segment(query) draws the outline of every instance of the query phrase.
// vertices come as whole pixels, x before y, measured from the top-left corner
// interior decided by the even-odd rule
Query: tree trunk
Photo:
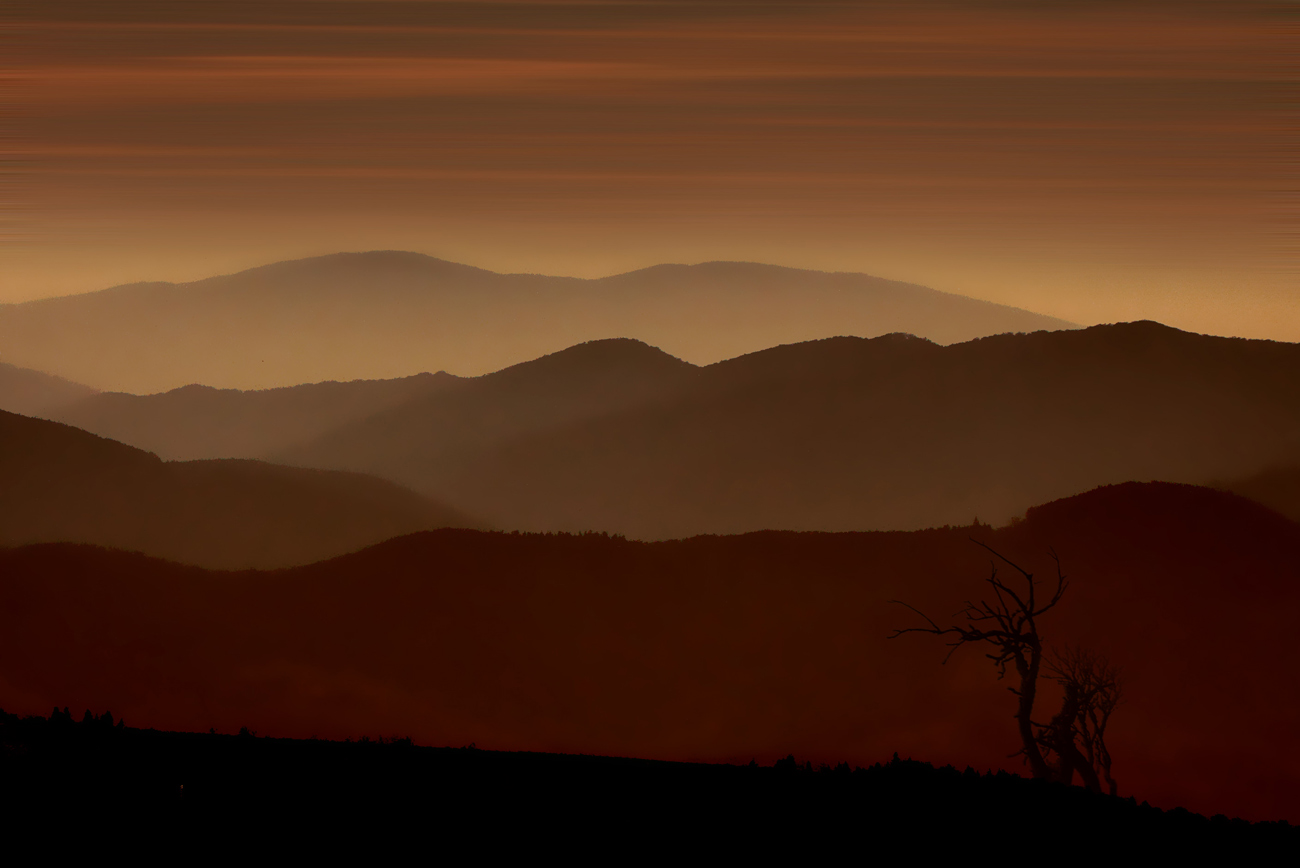
[[[1023,752],[1028,762],[1033,777],[1039,779],[1047,779],[1051,777],[1051,771],[1043,756],[1033,730],[1032,715],[1036,694],[1036,683],[1041,662],[1041,649],[1033,646],[1028,662],[1022,653],[1017,652],[1014,659],[1021,681],[1018,699],[1017,721],[1023,747]]]
[[[1065,783],[1070,783],[1072,779],[1072,772],[1077,771],[1087,789],[1092,792],[1101,793],[1102,789],[1096,771],[1075,746],[1072,738],[1068,738],[1059,745],[1057,752],[1060,759],[1062,773],[1061,780]]]
[[[1101,793],[1101,784],[1091,761],[1080,752],[1075,742],[1075,722],[1079,717],[1081,703],[1078,690],[1073,684],[1067,684],[1060,711],[1051,721],[1045,733],[1047,745],[1058,756],[1057,781],[1068,785],[1072,783],[1074,774],[1078,772],[1086,788],[1093,792]]]

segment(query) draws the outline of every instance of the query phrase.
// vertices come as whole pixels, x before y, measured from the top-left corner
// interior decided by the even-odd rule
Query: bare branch
[[[1070,585],[1055,549],[1048,549],[1056,568],[1056,582],[1048,601],[1039,603],[1039,583],[1033,574],[985,543],[971,540],[994,556],[986,582],[992,590],[991,599],[968,600],[952,618],[966,621],[943,627],[920,610],[902,601],[892,600],[921,616],[928,625],[898,629],[889,638],[912,632],[944,636],[949,649],[944,664],[964,644],[983,643],[992,647],[985,657],[993,663],[1000,679],[1006,676],[1008,665],[1013,665],[1019,678],[1018,686],[1007,687],[1017,698],[1016,718],[1022,746],[1013,756],[1022,755],[1036,777],[1053,779],[1068,783],[1077,775],[1088,788],[1100,791],[1103,778],[1113,794],[1117,790],[1110,773],[1111,759],[1104,737],[1109,720],[1123,693],[1117,669],[1095,653],[1070,648],[1050,655],[1047,664],[1052,678],[1065,689],[1062,708],[1047,724],[1033,719],[1037,681],[1045,649],[1038,630],[1037,619],[1058,605]],[[1026,583],[1021,591],[999,575],[998,561],[1014,569]]]
[[[888,637],[893,638],[907,632],[934,632],[941,633],[946,631],[942,628],[928,616],[923,612],[911,605],[903,601],[897,600],[890,600],[886,602],[904,606],[925,619],[931,626],[932,630],[926,630],[926,628],[908,628],[896,631]]]
[[[1018,571],[1028,580],[1032,580],[1032,574],[1022,568],[986,544],[970,536],[971,541],[985,549],[1002,561]]]
[[[1100,790],[1102,778],[1113,795],[1118,790],[1111,773],[1111,757],[1105,742],[1105,731],[1113,711],[1122,700],[1122,683],[1118,669],[1097,653],[1074,647],[1068,647],[1063,651],[1053,651],[1048,662],[1048,670],[1065,691],[1066,703],[1050,727],[1044,729],[1043,737],[1056,745],[1055,749],[1063,758],[1072,749],[1078,756],[1078,768],[1090,787]]]

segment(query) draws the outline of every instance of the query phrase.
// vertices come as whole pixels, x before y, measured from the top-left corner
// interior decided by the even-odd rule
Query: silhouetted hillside
[[[75,402],[97,394],[95,389],[58,377],[0,362],[0,410],[24,415],[44,416]]]
[[[744,263],[663,266],[598,280],[495,273],[415,254],[392,251],[335,255],[276,264],[186,284],[140,283],[87,294],[0,306],[0,342],[7,360],[112,390],[149,394],[195,383],[227,388],[256,389],[317,381],[404,377],[418,371],[445,370],[463,376],[482,374],[587,341],[615,337],[639,338],[695,363],[705,363],[778,344],[848,333],[870,336],[903,330],[947,343],[993,333],[1072,327],[1069,323],[1017,309],[865,275],[817,272]]]
[[[0,411],[0,546],[55,541],[94,543],[217,568],[278,567],[324,559],[414,530],[469,523],[464,516],[389,482],[355,474],[293,468],[247,460],[231,460],[166,463],[154,455],[65,425]]]
[[[111,392],[98,393],[66,405],[51,414],[51,418],[152,452],[169,461],[217,458],[260,458],[317,437],[330,430],[439,391],[459,380],[441,372],[391,380],[319,383],[260,391],[219,390],[195,384],[159,394],[143,396]]]
[[[1105,484],[1154,479],[1199,483],[1212,478],[1239,478],[1300,454],[1300,345],[1202,336],[1146,322],[990,338],[944,347],[908,335],[833,339],[778,347],[697,369],[661,358],[651,375],[642,367],[656,352],[633,342],[602,342],[603,350],[555,354],[575,362],[559,373],[547,359],[516,366],[506,373],[480,378],[343,428],[277,457],[287,463],[376,473],[504,527],[534,530],[599,530],[652,539],[772,528],[808,530],[905,529],[968,522],[975,516],[1001,523],[1037,503]],[[576,404],[556,394],[588,395]]]
[[[1072,584],[1061,606],[1040,620],[1044,640],[1055,647],[1082,642],[1123,666],[1127,697],[1107,735],[1121,792],[1159,805],[1259,819],[1300,818],[1300,683],[1292,676],[1300,662],[1291,627],[1300,597],[1300,526],[1241,497],[1192,486],[1136,483],[1106,488],[1032,510],[1015,526],[947,528],[909,533],[765,533],[646,544],[598,535],[526,535],[447,529],[408,536],[333,560],[277,573],[215,573],[87,546],[45,545],[0,552],[0,702],[13,712],[44,713],[51,705],[108,708],[139,726],[232,732],[244,725],[275,736],[402,734],[423,743],[712,761],[769,763],[790,752],[814,762],[866,765],[893,752],[963,765],[1019,770],[1009,695],[987,659],[971,648],[941,666],[945,648],[931,636],[884,637],[916,616],[885,601],[900,598],[941,618],[980,591],[990,563],[972,535],[1045,576],[1052,574],[1049,546],[1058,551]],[[1043,687],[1044,709],[1059,701]]]
[[[60,820],[64,825],[143,835],[164,848],[195,845],[215,835],[223,841],[292,841],[296,853],[338,848],[341,824],[373,839],[374,822],[383,823],[385,843],[409,847],[437,838],[439,851],[468,836],[492,835],[494,853],[537,854],[538,842],[563,829],[566,854],[602,853],[638,840],[637,853],[724,847],[729,853],[845,854],[869,837],[876,853],[901,852],[920,834],[932,845],[960,846],[1016,817],[1019,845],[1041,848],[1070,839],[1072,856],[1106,856],[1156,846],[1165,855],[1195,849],[1199,857],[1259,858],[1295,847],[1300,831],[1286,823],[1250,823],[1157,808],[1061,785],[899,759],[858,768],[800,763],[790,756],[769,766],[680,763],[606,757],[415,746],[408,738],[345,742],[260,738],[246,731],[238,735],[163,732],[126,727],[109,713],[75,717],[57,708],[48,719],[0,714],[0,736],[7,750],[0,761],[0,801],[9,820]],[[586,832],[572,832],[576,815]],[[24,821],[18,838],[32,830]]]

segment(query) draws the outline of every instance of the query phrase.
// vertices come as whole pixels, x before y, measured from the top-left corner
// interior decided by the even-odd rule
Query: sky
[[[596,277],[664,262],[746,260],[902,279],[1086,323],[1150,318],[1195,331],[1300,341],[1300,282],[1295,264],[1295,3],[1133,1],[845,2],[445,2],[365,0],[23,2],[0,12],[0,148],[0,303],[82,292],[138,280],[191,280],[280,260],[348,250],[410,249],[490,269]]]

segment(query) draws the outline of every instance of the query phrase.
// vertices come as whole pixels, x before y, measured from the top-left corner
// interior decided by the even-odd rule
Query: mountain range
[[[920,620],[896,598],[942,620],[985,588],[992,558],[972,537],[1036,573],[1041,588],[1055,587],[1054,551],[1070,583],[1060,605],[1038,619],[1045,642],[1057,649],[1081,643],[1123,668],[1124,698],[1107,735],[1122,796],[1258,819],[1300,818],[1299,647],[1291,638],[1300,596],[1300,526],[1239,496],[1186,485],[1127,483],[1030,509],[1022,522],[996,530],[982,525],[902,533],[765,533],[646,543],[593,534],[570,536],[439,530],[406,536],[328,561],[277,572],[216,573],[95,547],[54,544],[0,550],[0,654],[6,709],[29,714],[69,705],[109,710],[136,726],[309,737],[408,736],[427,744],[768,764],[790,752],[814,762],[868,764],[893,754],[1021,772],[1007,683],[977,648],[962,649],[944,666],[944,641],[927,635],[887,636]],[[1046,678],[1039,693],[1043,716],[1061,700]]]
[[[55,374],[0,365],[0,409],[0,446],[0,688],[6,707],[28,713],[69,704],[107,707],[147,726],[341,737],[401,733],[429,743],[739,762],[794,753],[820,761],[868,763],[894,752],[1015,771],[1007,694],[984,656],[960,653],[948,667],[934,637],[885,638],[913,615],[892,598],[939,616],[977,593],[991,566],[983,542],[1050,579],[1059,554],[1072,583],[1063,605],[1042,620],[1051,647],[1090,646],[1123,667],[1125,695],[1110,741],[1122,793],[1259,819],[1300,816],[1296,666],[1289,622],[1300,593],[1300,345],[1203,336],[1143,322],[992,335],[948,344],[906,333],[791,342],[701,365],[631,337],[588,341],[475,376],[433,373],[244,390],[194,383],[152,394],[105,391]]]
[[[218,569],[272,568],[317,561],[416,530],[474,524],[467,517],[389,482],[357,474],[286,467],[250,460],[164,462],[152,454],[57,423],[0,411],[0,547],[51,541],[94,543]]]
[[[1130,479],[1216,484],[1257,496],[1288,515],[1300,508],[1300,490],[1278,476],[1300,463],[1300,347],[1291,344],[1210,337],[1143,322],[1060,331],[1002,335],[946,346],[908,335],[831,339],[780,346],[700,368],[629,338],[591,342],[477,378],[425,375],[397,380],[315,384],[253,393],[192,386],[156,395],[92,394],[51,413],[57,419],[174,459],[245,458],[379,476],[498,527],[528,530],[599,530],[650,539],[765,529],[824,530],[903,529],[1011,519],[1035,503]]]
[[[500,274],[417,254],[381,251],[327,256],[275,264],[185,284],[137,283],[84,294],[0,306],[0,345],[6,363],[48,372],[103,390],[152,393],[197,383],[219,388],[258,389],[330,380],[396,378],[439,369],[463,376],[479,375],[590,340],[619,336],[637,338],[699,365],[776,345],[840,334],[877,335],[904,330],[945,344],[994,333],[1073,327],[1070,323],[1009,307],[861,274],[819,272],[748,263],[665,265],[596,280],[523,274]]]

